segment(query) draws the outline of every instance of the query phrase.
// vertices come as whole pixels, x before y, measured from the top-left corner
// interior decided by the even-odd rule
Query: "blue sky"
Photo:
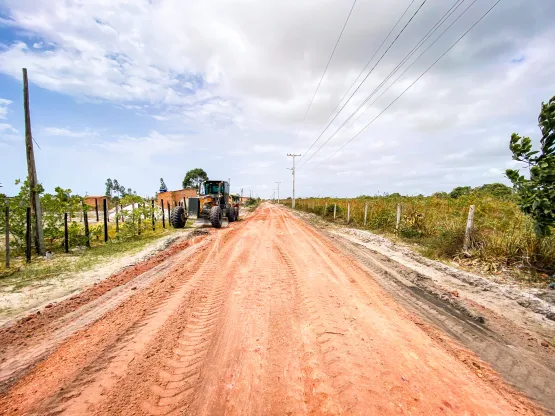
[[[291,193],[290,153],[305,153],[344,95],[410,1],[391,0],[386,8],[374,1],[358,1],[307,118],[297,132],[350,5],[339,0],[295,2],[192,0],[186,4],[177,0],[103,2],[72,0],[54,4],[25,0],[0,0],[0,182],[8,195],[17,191],[14,180],[26,176],[23,131],[21,67],[29,68],[33,136],[42,149],[35,148],[39,179],[49,192],[57,185],[81,194],[102,194],[106,177],[114,178],[143,195],[153,195],[162,176],[170,189],[178,189],[187,169],[203,167],[211,178],[231,178],[233,190],[270,197],[279,180],[283,197]],[[539,137],[536,121],[540,103],[555,94],[553,41],[555,33],[552,2],[505,0],[394,105],[347,147],[326,160],[403,91],[495,1],[484,0],[473,5],[425,55],[354,123],[349,123],[298,172],[297,193],[301,196],[327,195],[350,196],[380,192],[418,194],[499,181],[507,183],[504,170],[515,166],[507,147],[512,131]],[[428,1],[311,152],[318,148],[456,1]],[[457,16],[472,0],[464,0]]]

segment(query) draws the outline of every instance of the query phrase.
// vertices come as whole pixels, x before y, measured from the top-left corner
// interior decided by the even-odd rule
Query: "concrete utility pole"
[[[287,154],[288,157],[292,157],[293,159],[292,175],[292,185],[293,183],[292,192],[292,208],[295,208],[295,159],[297,156],[301,156],[301,154]]]
[[[279,190],[279,184],[282,182],[275,182],[277,185],[277,203],[280,203]]]
[[[42,256],[46,254],[44,242],[44,238],[42,222],[42,211],[40,201],[40,197],[37,193],[37,186],[38,182],[34,156],[33,141],[31,129],[30,111],[28,85],[27,69],[23,67],[23,81],[25,124],[25,133],[26,151],[28,170],[28,176],[30,191],[30,198],[31,212],[34,217],[34,236],[35,246],[37,253]]]

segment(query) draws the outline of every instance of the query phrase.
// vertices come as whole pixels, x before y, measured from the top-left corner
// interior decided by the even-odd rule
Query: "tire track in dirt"
[[[194,386],[203,362],[203,356],[209,345],[211,332],[216,324],[210,321],[217,318],[220,305],[223,299],[224,283],[213,272],[223,254],[220,250],[220,246],[233,236],[233,229],[227,229],[217,234],[211,247],[203,253],[201,261],[191,277],[192,284],[188,291],[189,296],[182,298],[178,308],[158,332],[147,349],[127,370],[125,374],[95,410],[94,414],[170,414],[187,405],[191,390],[190,385]],[[228,258],[235,260],[238,256],[234,254]]]
[[[193,246],[174,257],[151,268],[131,281],[117,287],[75,310],[61,317],[48,325],[49,331],[41,330],[37,335],[30,338],[29,345],[25,347],[19,347],[13,346],[6,348],[3,354],[7,358],[0,364],[0,389],[4,388],[53,351],[61,343],[77,332],[99,319],[106,313],[121,304],[141,290],[152,284],[161,274],[170,272],[197,250],[195,246],[202,239],[186,241],[185,247]]]
[[[487,364],[478,360],[466,359],[465,363],[472,369],[485,377],[489,377],[500,393],[506,396],[512,394],[499,379],[496,375],[488,374],[488,367],[490,366],[504,376],[512,385],[526,393],[530,397],[547,407],[551,406],[555,401],[555,389],[551,381],[555,379],[555,370],[545,363],[540,362],[539,358],[521,348],[510,345],[485,325],[477,323],[474,316],[469,316],[465,310],[457,309],[403,277],[403,269],[388,261],[384,262],[378,254],[369,252],[346,240],[338,239],[336,243],[351,254],[375,276],[379,277],[378,281],[383,286],[408,308],[430,323],[436,325],[479,355]],[[461,354],[461,349],[453,345],[449,347],[453,353]],[[438,338],[427,325],[421,327]]]
[[[350,329],[346,322],[340,320],[337,311],[333,311],[329,308],[330,300],[329,290],[322,290],[322,286],[310,284],[320,276],[311,277],[310,266],[303,257],[294,254],[306,252],[294,247],[288,247],[283,242],[278,249],[288,266],[289,272],[294,277],[296,289],[300,296],[300,303],[303,307],[307,324],[305,334],[310,334],[305,341],[305,345],[316,346],[318,353],[313,350],[308,354],[313,357],[307,363],[307,380],[312,380],[318,387],[312,386],[311,390],[318,392],[312,405],[312,411],[323,408],[327,409],[333,413],[357,412],[357,406],[364,406],[363,402],[371,400],[370,387],[366,378],[362,373],[363,363],[352,360],[352,356],[344,353],[360,347],[352,344],[346,336]],[[299,235],[301,231],[282,216],[284,226],[288,233],[283,240],[287,242],[300,240]],[[306,245],[313,249],[312,245],[306,240],[301,240]],[[300,278],[299,273],[302,269],[305,275]],[[320,273],[332,272],[330,270],[322,271],[320,267]],[[319,255],[318,250],[313,250],[313,254]],[[378,408],[377,412],[387,410]]]
[[[170,271],[173,277],[167,278],[163,275],[155,275],[156,285],[130,291],[134,295],[112,311],[104,305],[93,311],[103,317],[83,331],[77,333],[69,338],[53,353],[49,357],[46,363],[39,364],[30,374],[21,381],[23,392],[19,394],[23,399],[16,412],[10,412],[6,406],[7,414],[25,414],[27,408],[37,408],[36,414],[45,414],[49,412],[59,413],[61,404],[63,408],[69,406],[71,401],[80,396],[80,391],[92,382],[99,375],[98,371],[107,368],[110,362],[127,346],[126,342],[136,342],[142,338],[137,336],[139,330],[145,326],[149,319],[159,326],[165,321],[153,319],[158,311],[166,314],[165,306],[177,287],[182,287],[188,280],[186,273],[181,276],[184,271],[196,268],[210,242],[206,240],[180,254],[183,258],[187,258],[198,251],[202,251],[199,257],[192,257],[192,262],[185,266],[181,263],[174,264]],[[46,383],[41,382],[49,378],[49,374],[59,375]],[[9,396],[0,400],[0,405],[9,400]],[[139,345],[144,345],[146,341],[140,341]],[[0,414],[4,414],[1,405]],[[55,394],[51,395],[52,390]]]
[[[226,281],[226,275],[221,272],[224,260],[234,263],[240,259],[240,246],[235,246],[230,243],[228,247],[220,251],[220,240],[218,239],[212,250],[208,255],[199,274],[198,286],[201,291],[200,300],[193,309],[184,329],[181,333],[178,340],[179,347],[173,348],[173,357],[165,361],[164,369],[160,370],[158,376],[159,382],[150,387],[155,399],[143,402],[142,408],[152,415],[163,415],[183,410],[194,395],[201,376],[201,371],[212,343],[214,332],[221,317],[221,312],[229,285]]]
[[[275,272],[273,265],[268,261],[271,248],[271,235],[269,231],[272,220],[262,212],[242,228],[241,263],[230,277],[232,286],[221,325],[209,356],[210,366],[206,368],[205,376],[196,393],[194,402],[188,414],[222,414],[227,412],[234,414],[264,414],[261,401],[253,398],[260,397],[265,388],[262,382],[263,367],[266,358],[268,337],[267,329],[268,323],[268,308],[272,288],[267,278]]]

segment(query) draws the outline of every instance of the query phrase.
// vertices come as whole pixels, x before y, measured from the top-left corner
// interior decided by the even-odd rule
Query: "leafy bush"
[[[535,226],[535,231],[538,236],[547,236],[551,234],[551,228],[555,226],[555,95],[547,104],[542,103],[541,111],[538,119],[540,129],[542,134],[540,150],[536,151],[532,150],[532,142],[530,138],[513,133],[510,140],[510,149],[513,154],[513,159],[526,164],[530,174],[530,179],[525,178],[519,171],[510,169],[506,171],[507,176],[511,181],[518,193],[518,204],[522,210],[534,220]]]
[[[458,198],[461,196],[470,194],[470,193],[472,189],[470,186],[464,186],[462,187],[457,187],[452,190],[449,195],[452,198]]]
[[[332,215],[333,217],[334,211],[334,206],[333,204],[329,204],[327,207],[327,214]],[[336,216],[341,216],[343,213],[343,208],[339,205],[337,205],[336,208]]]
[[[257,199],[250,197],[245,202],[245,206],[250,207],[248,206],[253,206],[257,205],[258,202]]]

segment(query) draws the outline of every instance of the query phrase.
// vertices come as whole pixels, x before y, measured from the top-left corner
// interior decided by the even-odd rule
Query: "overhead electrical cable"
[[[339,148],[331,155],[313,168],[313,169],[321,165],[326,162],[334,156],[349,144],[371,125],[408,91],[412,87],[432,68],[455,46],[477,25],[501,2],[501,0],[497,0],[489,10],[484,14],[454,43],[433,63],[413,82],[398,96],[383,110],[350,139]]]
[[[424,0],[399,33],[375,64],[359,85],[355,90],[350,96],[348,100],[342,105],[339,111],[328,124],[326,127],[318,137],[316,141],[318,141],[345,107],[370,75],[371,75],[373,71],[387,53],[396,42],[407,27],[422,8],[427,1],[428,0]],[[308,160],[304,162],[302,166],[308,162],[312,156],[310,156]]]
[[[356,4],[357,0],[354,0],[351,8],[346,20],[345,21],[339,36],[334,47],[329,59],[312,98],[302,120],[301,124],[298,129],[296,135],[298,135],[304,124],[306,120],[308,114],[316,96],[322,82],[339,43],[354,8]]]
[[[398,80],[402,78],[415,63],[440,39],[443,35],[446,32],[458,21],[460,17],[465,14],[467,10],[475,4],[477,0],[473,0],[471,4],[443,31],[424,51],[420,53],[416,59],[380,94],[366,109],[357,116],[353,122],[353,124],[381,98],[392,86],[396,84]]]
[[[391,78],[414,54],[451,16],[464,2],[466,0],[458,0],[411,50],[403,59],[389,74],[373,91],[357,108],[334,132],[299,168],[303,166],[327,144],[359,111]],[[466,12],[477,0],[474,0],[434,41],[434,42],[410,64],[409,68],[442,36],[452,25],[462,17]],[[369,106],[355,119],[353,123],[366,111],[372,106]],[[386,90],[392,86],[390,85]]]
[[[389,32],[380,45],[376,50],[365,66],[361,71],[355,80],[348,89],[340,100],[335,108],[328,117],[324,124],[324,126],[335,113],[349,92],[357,82],[361,76],[365,71],[370,64],[381,48],[385,43],[391,34],[399,24],[408,11],[412,5],[416,0],[412,0],[403,13]],[[307,151],[303,152],[303,154],[299,161],[300,162],[312,148],[319,139],[321,135],[317,138],[315,137],[313,142]]]

